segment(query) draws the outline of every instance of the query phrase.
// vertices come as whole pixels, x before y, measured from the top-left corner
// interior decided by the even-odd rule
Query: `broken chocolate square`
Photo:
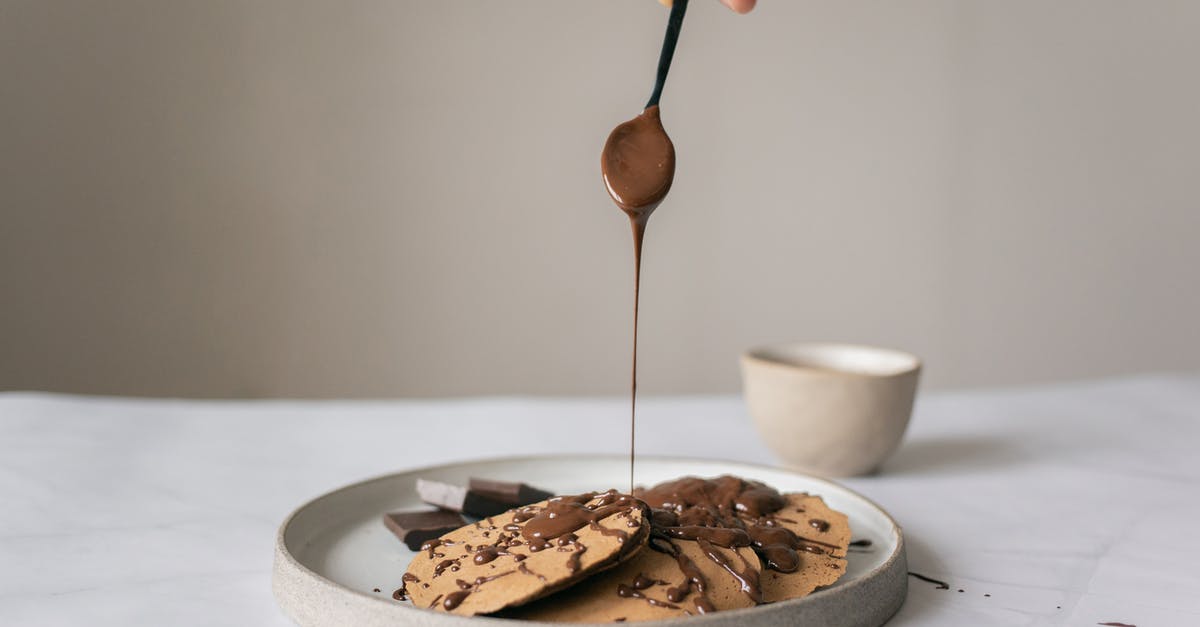
[[[493,516],[512,509],[513,505],[503,501],[465,487],[441,482],[422,479],[418,479],[416,489],[422,501],[436,506],[440,508],[482,518]]]
[[[449,532],[465,526],[467,522],[460,514],[443,510],[408,512],[393,512],[384,515],[384,524],[413,551],[417,551],[425,541],[439,537]]]
[[[500,502],[506,503],[513,507],[518,507],[533,504],[551,498],[555,494],[528,485],[523,483],[491,480],[472,477],[469,481],[469,489]]]

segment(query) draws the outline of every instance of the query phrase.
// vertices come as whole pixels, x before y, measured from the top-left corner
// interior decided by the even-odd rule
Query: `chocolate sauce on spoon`
[[[643,112],[636,117],[617,126],[608,137],[601,156],[601,169],[607,191],[615,203],[630,219],[634,242],[635,274],[632,363],[631,371],[630,454],[630,492],[634,487],[634,463],[636,416],[638,306],[639,299],[641,255],[645,229],[650,215],[660,204],[670,189],[675,171],[675,149],[661,122],[659,102],[687,6],[687,0],[676,0],[672,7],[660,57],[654,90]]]

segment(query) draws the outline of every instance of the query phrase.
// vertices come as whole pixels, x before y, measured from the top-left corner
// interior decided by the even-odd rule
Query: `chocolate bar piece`
[[[524,483],[500,481],[472,477],[469,481],[469,490],[485,495],[497,501],[509,504],[510,508],[524,506],[551,498],[554,494],[528,485]]]
[[[424,542],[464,526],[468,523],[460,514],[443,510],[434,511],[406,512],[392,512],[384,515],[384,524],[413,551],[418,551]]]
[[[436,506],[440,508],[482,518],[493,516],[512,509],[513,505],[485,494],[457,485],[422,479],[418,479],[416,487],[419,497],[425,502]]]

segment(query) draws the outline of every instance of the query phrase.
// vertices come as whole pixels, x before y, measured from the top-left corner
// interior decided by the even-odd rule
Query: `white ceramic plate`
[[[439,627],[511,627],[532,623],[482,617],[463,617],[420,609],[391,599],[413,554],[386,529],[380,519],[385,512],[423,507],[414,490],[417,477],[463,484],[471,476],[526,482],[563,495],[619,487],[628,476],[628,459],[612,456],[566,456],[489,460],[427,468],[375,478],[331,492],[298,508],[281,526],[276,541],[273,589],[282,609],[302,627],[378,627],[404,625]],[[647,485],[687,475],[711,477],[727,473],[763,481],[783,492],[802,491],[822,496],[828,505],[848,515],[854,540],[871,540],[870,548],[851,548],[846,573],[836,584],[802,598],[757,607],[673,620],[638,624],[712,626],[765,627],[806,624],[839,627],[874,627],[885,622],[902,606],[907,588],[907,570],[901,530],[886,512],[866,498],[830,481],[780,469],[729,462],[667,458],[638,458],[637,483]]]

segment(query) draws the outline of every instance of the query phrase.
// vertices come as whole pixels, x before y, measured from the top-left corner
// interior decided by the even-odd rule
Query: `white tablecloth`
[[[0,393],[0,625],[193,625],[282,626],[290,624],[276,608],[268,584],[275,529],[290,510],[317,494],[365,477],[444,461],[557,451],[626,452],[626,399],[486,399],[443,401],[333,402],[220,402],[102,398]],[[1146,377],[1012,390],[931,394],[921,397],[908,438],[881,475],[844,481],[888,509],[906,530],[911,571],[951,582],[950,591],[913,579],[908,600],[892,625],[1091,625],[1107,621],[1147,626],[1200,624],[1200,375]],[[735,397],[645,398],[639,421],[639,452],[768,462],[772,459],[749,426],[733,437],[706,438],[731,423],[749,425],[741,401]],[[413,439],[413,434],[429,429],[464,435],[444,450]],[[497,424],[523,437],[490,437]]]

